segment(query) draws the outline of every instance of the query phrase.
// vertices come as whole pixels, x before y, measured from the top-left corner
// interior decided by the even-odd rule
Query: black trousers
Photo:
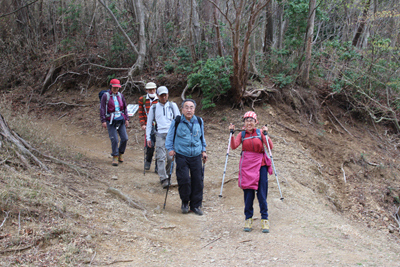
[[[156,141],[156,138],[154,129],[153,128],[150,135],[150,139],[152,143],[152,147],[148,147],[147,144],[147,140],[146,143],[146,161],[151,163],[154,154]]]
[[[176,163],[176,172],[177,180],[179,187],[179,191],[180,197],[183,202],[188,202],[191,209],[197,208],[202,206],[203,192],[204,185],[203,181],[204,179],[202,167],[202,154],[194,157],[187,157],[177,153],[175,157]]]

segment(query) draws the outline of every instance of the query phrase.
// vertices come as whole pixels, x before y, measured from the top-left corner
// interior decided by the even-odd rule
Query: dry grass
[[[76,197],[69,190],[72,181],[76,184],[85,180],[69,168],[44,160],[45,164],[49,166],[52,171],[46,172],[36,168],[26,170],[18,161],[13,151],[1,148],[0,153],[0,253],[2,259],[2,265],[7,266],[16,264],[26,266],[78,266],[89,262],[94,245],[84,238],[88,234],[83,235],[77,227],[75,219],[83,212],[76,204]],[[0,112],[9,124],[10,128],[14,130],[34,147],[45,153],[72,163],[77,160],[85,160],[81,155],[77,156],[56,144],[44,129],[39,128],[35,123],[35,118],[25,114],[18,114],[12,113],[11,104],[2,102],[0,106]]]

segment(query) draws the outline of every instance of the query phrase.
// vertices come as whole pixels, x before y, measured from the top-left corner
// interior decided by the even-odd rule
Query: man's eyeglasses
[[[185,106],[185,107],[182,108],[184,109],[189,110],[193,110],[196,108],[194,106],[190,106],[189,108],[189,106]]]
[[[243,121],[248,122],[255,122],[255,119],[251,118],[247,118]]]

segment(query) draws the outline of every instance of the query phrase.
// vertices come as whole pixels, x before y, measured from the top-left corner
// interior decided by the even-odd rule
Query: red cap
[[[121,87],[120,82],[118,79],[113,79],[110,81],[110,85],[113,87],[117,87],[120,88]]]

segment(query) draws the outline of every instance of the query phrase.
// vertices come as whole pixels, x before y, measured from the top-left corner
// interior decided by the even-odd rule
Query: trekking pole
[[[202,162],[203,160],[203,182],[204,180],[204,176],[205,166],[206,162],[205,164],[205,159],[203,158]]]
[[[269,153],[271,159],[274,172],[277,182],[278,187],[280,194],[280,199],[282,202],[284,198],[283,198],[280,187],[279,182],[276,171],[274,164],[273,158],[269,144],[268,137],[268,133],[265,131],[263,132],[266,137],[267,145]],[[265,126],[267,126],[266,124]]]
[[[172,173],[174,164],[174,158],[173,156],[170,170],[169,178],[167,179],[169,179],[167,188],[166,193],[165,199],[164,203],[163,208],[165,211],[166,202],[169,189],[170,186]]]
[[[144,136],[144,170],[143,174],[145,175],[145,171],[146,159],[146,153],[147,155],[146,150],[147,150],[146,143],[146,133]]]
[[[230,131],[229,141],[227,151],[225,165],[223,175],[222,181],[221,188],[220,192],[219,197],[222,197],[222,194],[224,182],[226,171],[227,164],[229,153],[231,141],[232,133],[233,135],[234,131],[232,128]]]

